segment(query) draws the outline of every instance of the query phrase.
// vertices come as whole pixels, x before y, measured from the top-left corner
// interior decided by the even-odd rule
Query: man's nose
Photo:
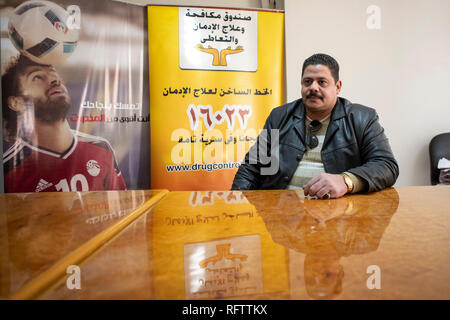
[[[49,75],[49,79],[50,83],[52,86],[59,85],[61,84],[61,79],[58,74],[54,73],[52,73]]]
[[[318,85],[317,81],[313,81],[310,86],[310,90],[314,91],[318,91],[319,86]]]

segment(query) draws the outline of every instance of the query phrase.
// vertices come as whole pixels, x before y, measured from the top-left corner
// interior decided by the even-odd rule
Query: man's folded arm
[[[349,172],[357,176],[365,181],[366,186],[364,191],[369,192],[378,191],[391,186],[394,184],[399,174],[399,168],[393,154],[387,138],[381,125],[378,120],[378,116],[375,110],[373,110],[374,114],[370,119],[366,126],[363,127],[362,140],[359,144],[360,146],[360,154],[363,165],[347,170]]]
[[[248,153],[247,153],[236,174],[232,185],[231,190],[256,190],[261,189],[262,182],[261,169],[262,165],[260,159],[259,150],[259,144],[264,143],[267,147],[269,153],[271,149],[271,136],[270,134],[272,126],[270,122],[271,116],[269,115],[264,126],[263,130],[265,130],[265,135],[259,135],[256,142],[250,149]]]
[[[257,189],[260,184],[260,179],[259,170],[255,164],[248,163],[248,158],[249,154],[248,152],[245,158],[245,162],[241,164],[236,174],[232,185],[231,190],[253,190]],[[256,142],[255,145],[256,147]]]

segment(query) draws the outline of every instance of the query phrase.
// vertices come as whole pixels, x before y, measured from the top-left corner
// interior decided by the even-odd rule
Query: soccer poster
[[[284,13],[263,11],[216,8],[148,6],[149,75],[151,115],[151,185],[153,189],[165,188],[171,190],[229,190],[236,171],[251,145],[255,143],[267,117],[272,109],[282,104],[283,97]]]
[[[148,99],[148,77],[144,76],[148,69],[148,60],[146,34],[146,8],[108,0],[92,1],[84,0],[28,1],[7,0],[0,3],[1,31],[2,109],[3,167],[5,192],[87,191],[100,190],[145,189],[150,187],[150,164],[149,145],[150,115]]]

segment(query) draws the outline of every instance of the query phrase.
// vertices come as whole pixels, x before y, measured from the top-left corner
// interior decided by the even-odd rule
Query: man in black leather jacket
[[[384,130],[379,123],[377,114],[374,109],[353,103],[343,98],[338,97],[342,84],[339,78],[339,66],[335,59],[325,54],[315,54],[304,61],[302,72],[302,98],[272,110],[264,126],[264,134],[260,134],[258,141],[248,152],[235,177],[232,186],[232,190],[270,189],[290,189],[303,188],[305,196],[316,196],[320,198],[338,198],[348,193],[377,191],[392,186],[395,182],[399,173],[398,165],[394,157]],[[269,150],[270,162],[262,161],[262,150]],[[266,170],[276,164],[278,170]],[[267,148],[261,150],[261,144]]]

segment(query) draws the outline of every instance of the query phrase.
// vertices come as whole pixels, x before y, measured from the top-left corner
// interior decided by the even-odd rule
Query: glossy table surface
[[[58,261],[77,249],[85,243],[116,224],[134,210],[156,195],[167,192],[159,191],[134,191],[81,192],[59,193],[42,193],[0,194],[0,299],[9,297],[26,283],[35,278],[47,270]]]
[[[317,200],[304,198],[301,191],[189,192],[170,192],[122,231],[79,264],[81,289],[68,289],[69,275],[62,276],[39,295],[39,299],[450,299],[450,187],[446,186],[406,187],[392,188],[366,195],[351,195],[335,200]],[[77,204],[69,207],[61,200],[44,207],[45,201],[30,201],[5,195],[0,198],[1,204],[8,203],[7,214],[2,213],[0,224],[7,232],[7,237],[2,233],[1,256],[3,261],[1,273],[2,293],[8,296],[16,290],[28,279],[107,225],[109,220],[87,223],[94,213]],[[63,194],[61,199],[78,196],[85,202],[100,195],[88,194]],[[114,211],[109,206],[96,216],[107,216]],[[149,196],[148,191],[135,191],[142,200]],[[92,203],[105,203],[105,193]],[[37,221],[49,214],[54,218],[46,218],[44,224]],[[131,203],[122,211],[137,206]],[[43,194],[31,197],[47,197]]]

